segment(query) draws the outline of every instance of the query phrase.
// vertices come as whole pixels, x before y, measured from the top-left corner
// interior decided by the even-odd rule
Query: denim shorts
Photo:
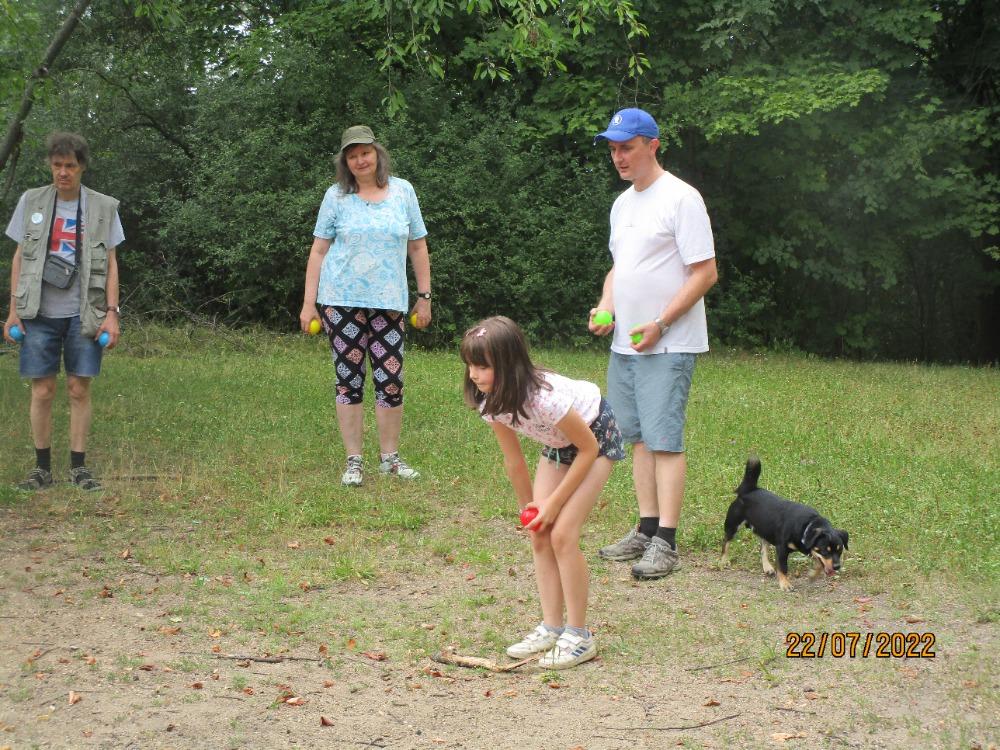
[[[605,456],[614,461],[619,461],[625,458],[624,446],[622,434],[618,427],[614,414],[608,402],[602,397],[598,415],[589,426],[598,441],[598,456]],[[572,444],[566,447],[560,448],[544,446],[542,450],[542,456],[553,462],[565,465],[572,464],[578,453],[578,448]]]
[[[642,441],[648,450],[680,453],[684,451],[684,434],[686,406],[695,366],[696,355],[692,353],[666,353],[646,355],[624,355],[612,351],[608,369],[608,397],[619,423],[625,442],[632,444]]]
[[[42,378],[57,375],[60,371],[60,358],[64,360],[67,374],[82,377],[96,377],[100,372],[103,349],[93,338],[80,335],[80,317],[60,318],[38,317],[21,321],[24,332],[24,338],[20,345],[19,368],[21,378]]]

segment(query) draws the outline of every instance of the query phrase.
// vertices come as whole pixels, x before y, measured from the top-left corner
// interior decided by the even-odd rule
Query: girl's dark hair
[[[377,156],[376,181],[379,188],[385,187],[388,183],[391,172],[391,159],[384,146],[376,141],[370,144],[354,144],[345,148],[340,152],[336,162],[336,179],[342,195],[358,192],[358,185],[356,179],[349,169],[347,162],[347,154],[353,148],[364,145],[369,145],[375,149]]]
[[[86,139],[79,134],[66,132],[52,132],[46,139],[47,156],[49,160],[55,155],[64,156],[74,155],[78,163],[82,166],[86,166],[89,158],[89,145]]]
[[[481,321],[469,329],[463,336],[460,347],[461,358],[466,365],[493,367],[494,377],[490,393],[482,393],[472,381],[466,368],[463,387],[465,404],[493,418],[502,414],[511,414],[512,425],[517,426],[520,417],[527,418],[526,402],[540,387],[550,388],[543,376],[544,369],[535,366],[530,359],[527,342],[522,332],[515,322],[505,316],[494,316]]]

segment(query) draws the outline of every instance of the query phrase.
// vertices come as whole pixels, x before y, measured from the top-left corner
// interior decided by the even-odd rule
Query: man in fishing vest
[[[89,147],[83,136],[70,133],[52,133],[46,141],[52,184],[24,192],[5,233],[18,244],[11,265],[11,305],[3,331],[5,340],[14,343],[10,330],[17,325],[22,333],[19,367],[21,377],[31,379],[30,421],[37,463],[17,489],[33,491],[53,486],[51,456],[52,408],[61,361],[65,362],[70,410],[70,481],[82,490],[101,489],[85,462],[86,445],[91,421],[91,379],[99,374],[103,350],[97,339],[107,332],[106,349],[113,349],[119,338],[119,280],[115,249],[125,238],[115,199],[83,186],[80,181],[88,163]]]

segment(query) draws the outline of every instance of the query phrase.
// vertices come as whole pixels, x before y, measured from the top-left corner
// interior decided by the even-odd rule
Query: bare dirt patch
[[[716,571],[714,556],[687,555],[682,570],[665,581],[636,583],[625,566],[593,561],[592,616],[603,653],[599,660],[563,673],[544,672],[530,665],[502,674],[437,664],[429,655],[451,642],[463,653],[506,661],[497,640],[531,628],[536,616],[532,574],[527,565],[464,566],[430,555],[404,572],[301,589],[286,601],[294,626],[278,632],[248,627],[261,581],[164,574],[133,562],[134,550],[113,548],[98,553],[73,541],[65,519],[40,521],[29,503],[0,509],[0,748],[555,748],[597,750],[676,747],[928,747],[987,748],[997,744],[998,670],[995,590],[928,581],[897,587],[872,574],[852,576],[850,558],[840,579],[811,583],[800,577],[790,595],[744,564]],[[934,633],[934,658],[861,657],[787,658],[785,640],[789,632]],[[601,541],[587,536],[583,542],[591,555]],[[491,534],[517,533],[497,523]]]

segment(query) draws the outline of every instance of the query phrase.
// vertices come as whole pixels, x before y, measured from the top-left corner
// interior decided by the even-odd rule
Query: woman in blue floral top
[[[363,399],[366,359],[370,360],[375,393],[375,411],[380,449],[380,472],[403,479],[416,479],[420,474],[398,456],[403,406],[403,341],[406,312],[409,306],[405,259],[409,257],[417,284],[417,300],[410,313],[419,328],[431,323],[430,265],[425,228],[415,191],[409,182],[391,175],[389,155],[368,126],[358,125],[344,131],[337,164],[337,183],[327,190],[319,210],[305,276],[305,290],[299,325],[305,333],[318,317],[330,341],[336,378],[336,414],[347,458],[342,484],[357,487],[363,481]]]

